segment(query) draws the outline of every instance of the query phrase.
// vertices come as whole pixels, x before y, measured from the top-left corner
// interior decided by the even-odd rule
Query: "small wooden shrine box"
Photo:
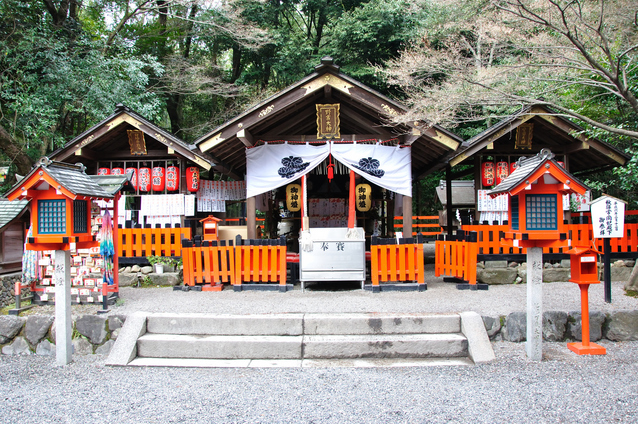
[[[219,236],[218,231],[218,223],[222,220],[212,216],[207,217],[199,221],[203,224],[203,241],[218,241]]]
[[[6,196],[9,200],[24,199],[30,200],[32,235],[27,241],[26,250],[70,250],[73,244],[78,248],[96,247],[98,243],[91,231],[91,200],[110,199],[114,197],[107,192],[90,178],[85,172],[85,167],[81,164],[74,165],[58,162],[53,162],[45,157],[39,160],[30,173],[8,191]]]
[[[598,271],[597,256],[600,252],[595,249],[587,247],[574,247],[566,252],[570,254],[571,279],[568,281],[580,284],[596,284],[600,283]]]
[[[543,149],[538,155],[530,158],[521,158],[515,171],[496,187],[488,192],[490,196],[495,197],[505,193],[509,193],[509,220],[510,230],[504,233],[503,238],[516,247],[556,247],[564,245],[567,237],[563,219],[563,195],[574,193],[585,195],[587,187],[567,171],[553,159],[553,155],[548,149]]]

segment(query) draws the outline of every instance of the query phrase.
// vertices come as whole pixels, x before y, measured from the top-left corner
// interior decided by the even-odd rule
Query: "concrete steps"
[[[273,314],[262,315],[137,314],[127,320],[106,362],[110,365],[219,367],[282,366],[288,367],[335,366],[397,366],[466,365],[475,362],[488,362],[495,358],[480,316],[470,313],[439,315],[417,314]]]

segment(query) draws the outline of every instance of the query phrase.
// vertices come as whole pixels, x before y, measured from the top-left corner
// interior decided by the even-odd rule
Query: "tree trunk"
[[[31,170],[33,163],[32,161],[4,128],[5,127],[0,126],[0,149],[7,157],[11,158],[13,163],[16,167],[16,172],[22,175],[26,175]]]

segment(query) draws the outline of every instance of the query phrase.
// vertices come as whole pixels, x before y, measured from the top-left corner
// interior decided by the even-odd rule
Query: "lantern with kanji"
[[[370,184],[358,184],[355,188],[356,209],[361,212],[366,212],[370,210],[371,206],[371,194],[372,192]]]
[[[173,165],[169,165],[166,170],[166,189],[169,191],[174,191],[178,190],[179,186],[179,168]]]
[[[133,167],[127,167],[126,170],[125,169],[127,175],[131,175],[131,179],[130,180],[132,185],[136,190],[137,188],[137,168]]]
[[[98,172],[97,175],[110,175],[110,169],[108,168],[98,168]]]
[[[500,184],[503,180],[509,176],[509,166],[508,162],[504,161],[500,161],[496,163],[496,185]]]
[[[509,174],[511,175],[517,168],[518,167],[518,163],[515,161],[510,163],[510,170]]]
[[[111,171],[111,175],[124,175],[124,169],[121,167],[113,167]]]
[[[138,186],[140,191],[148,192],[151,188],[151,170],[148,166],[144,166],[139,168],[138,175]]]
[[[159,192],[164,190],[165,184],[165,171],[164,167],[159,166],[155,166],[152,170],[152,187],[153,191]]]
[[[489,161],[487,162],[483,162],[482,167],[482,174],[481,172],[482,179],[482,183],[483,187],[490,187],[494,185],[495,181],[495,169],[494,162]]]
[[[301,185],[297,184],[289,184],[286,188],[286,203],[287,209],[291,212],[296,212],[300,211],[301,207],[302,200],[301,193]]]
[[[187,190],[190,192],[197,192],[199,189],[200,172],[198,167],[191,166],[186,168],[186,180]]]

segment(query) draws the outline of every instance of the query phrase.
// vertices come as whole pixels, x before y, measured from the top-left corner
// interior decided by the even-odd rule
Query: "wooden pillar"
[[[406,238],[412,237],[412,228],[413,224],[412,219],[412,198],[404,195],[403,198],[403,237]]]
[[[254,196],[246,198],[247,232],[247,239],[256,239],[256,200]]]

